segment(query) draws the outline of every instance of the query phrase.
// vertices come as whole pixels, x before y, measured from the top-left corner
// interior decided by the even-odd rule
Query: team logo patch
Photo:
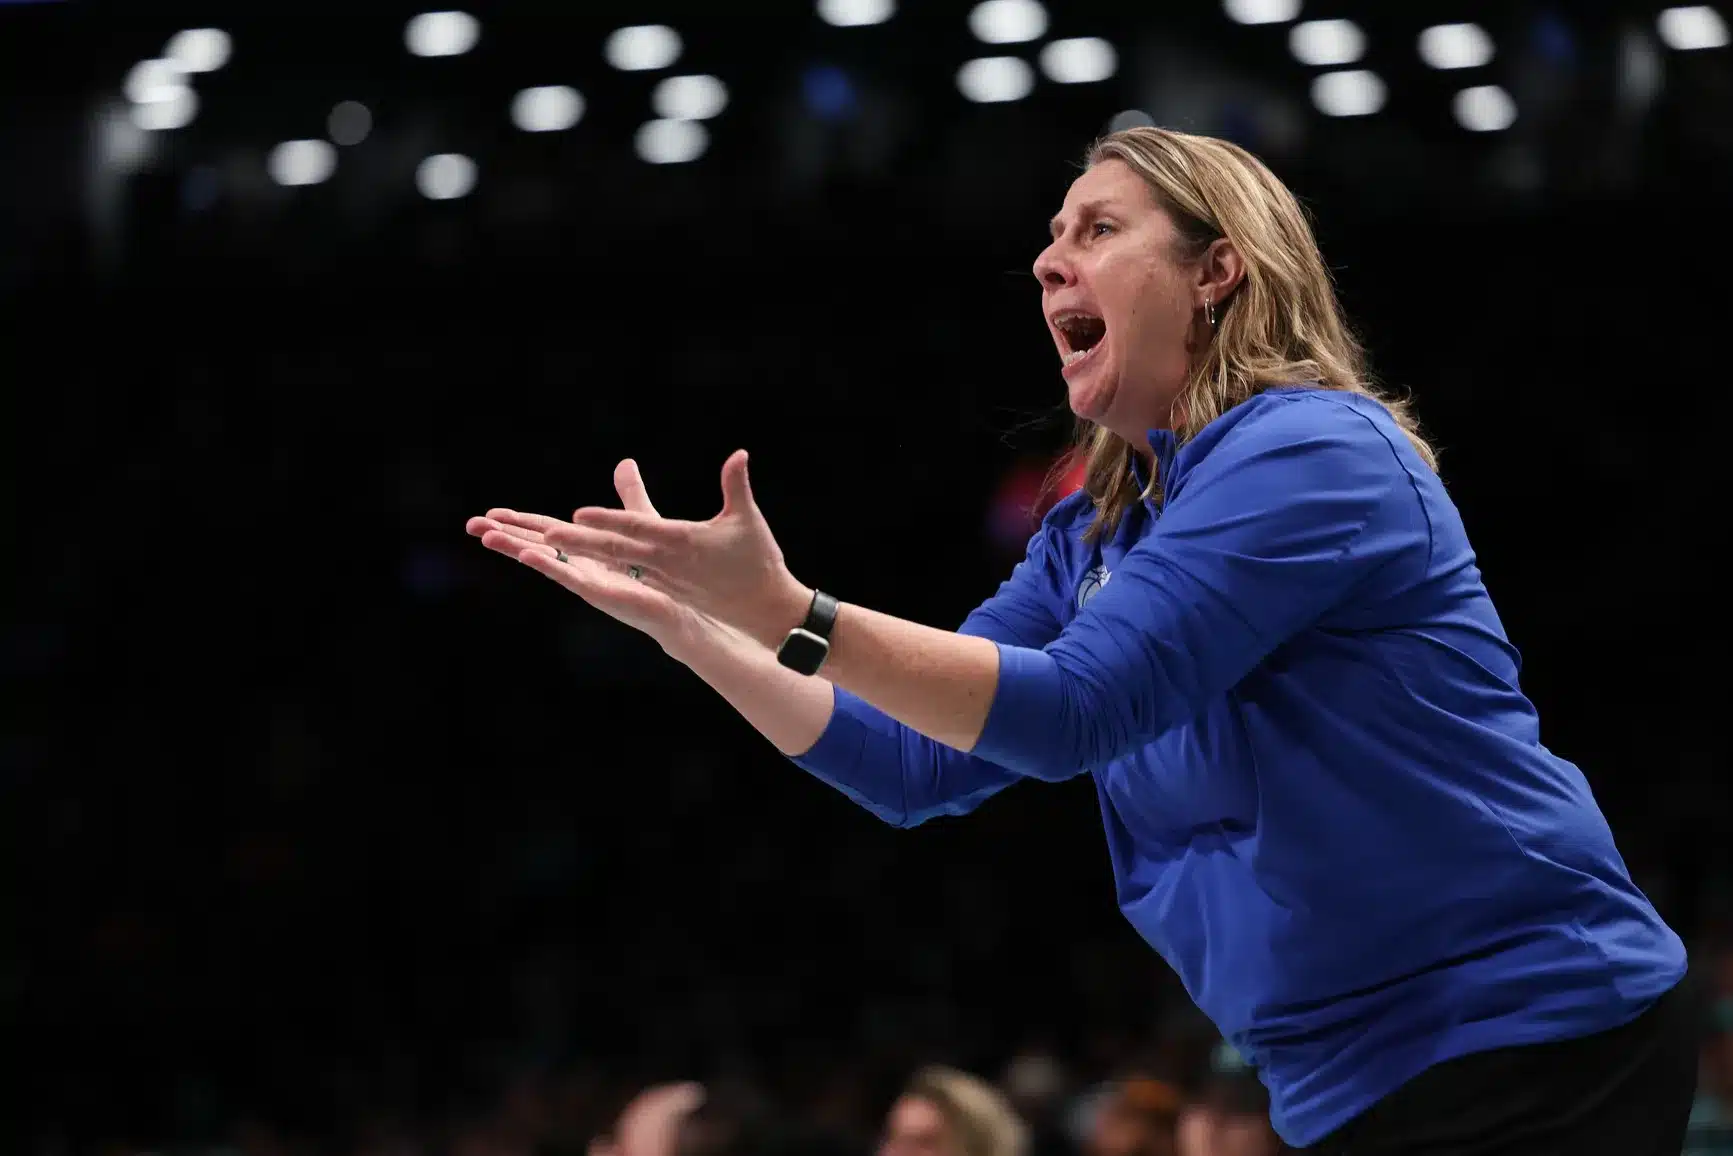
[[[1077,607],[1081,609],[1100,589],[1106,585],[1110,577],[1110,572],[1103,566],[1096,566],[1087,572],[1079,584],[1076,596]]]

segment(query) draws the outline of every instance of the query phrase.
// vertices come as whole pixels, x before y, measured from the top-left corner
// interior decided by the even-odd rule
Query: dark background
[[[1020,786],[967,819],[894,832],[791,766],[658,648],[464,537],[464,518],[496,504],[555,513],[609,499],[612,464],[636,456],[664,513],[707,517],[727,451],[749,447],[759,494],[797,575],[847,599],[939,625],[959,622],[1019,554],[1028,485],[1064,446],[1069,425],[1029,266],[1086,144],[1123,108],[1257,148],[1305,199],[1380,377],[1414,392],[1555,748],[1584,767],[1637,877],[1683,935],[1712,944],[1733,914],[1733,802],[1725,724],[1726,366],[1733,73],[1726,48],[1676,53],[1654,41],[1655,5],[1336,4],[1365,27],[1390,100],[1369,118],[1320,116],[1280,28],[1236,26],[1214,5],[1066,4],[1051,35],[1105,35],[1121,52],[1114,78],[976,106],[951,81],[972,44],[963,3],[910,4],[883,26],[837,30],[792,0],[748,6],[624,1],[580,6],[475,5],[483,40],[467,57],[427,60],[403,52],[404,5],[0,5],[0,318],[8,552],[0,777],[8,899],[0,1027],[15,1054],[17,1150],[42,1154],[234,1144],[247,1151],[385,1151],[383,1136],[470,1152],[578,1151],[624,1088],[674,1075],[747,1077],[799,1109],[868,1126],[912,1063],[941,1057],[993,1074],[1019,1049],[1054,1053],[1081,1086],[1189,1025],[1183,993],[1117,914],[1089,786]],[[611,72],[599,50],[609,28],[655,19],[682,31],[680,70],[718,74],[732,95],[696,162],[648,166],[632,153],[653,76]],[[215,23],[235,37],[229,66],[199,79],[200,116],[129,166],[109,155],[126,71],[180,28]],[[1465,133],[1448,115],[1455,77],[1414,59],[1417,30],[1442,18],[1481,20],[1501,51],[1472,81],[1510,87],[1521,113],[1508,133]],[[274,141],[317,136],[338,99],[366,101],[377,119],[324,185],[278,190],[262,173]],[[574,83],[589,109],[569,132],[519,134],[504,111],[519,86]],[[481,179],[468,198],[434,203],[415,193],[413,162],[437,150],[475,156]],[[802,94],[842,83],[854,99],[818,107]]]

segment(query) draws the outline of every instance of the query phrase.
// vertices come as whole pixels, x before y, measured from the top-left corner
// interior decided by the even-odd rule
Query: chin
[[[1118,394],[1118,375],[1103,371],[1099,371],[1085,380],[1070,384],[1068,391],[1068,404],[1073,413],[1080,418],[1098,424],[1106,424],[1106,419]]]

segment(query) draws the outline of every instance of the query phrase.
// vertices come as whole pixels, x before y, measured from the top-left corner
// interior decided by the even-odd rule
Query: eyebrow
[[[1097,214],[1112,205],[1111,199],[1098,199],[1086,202],[1079,206],[1079,216],[1086,218]],[[1057,238],[1063,230],[1064,223],[1062,214],[1052,218],[1049,223],[1050,236]]]

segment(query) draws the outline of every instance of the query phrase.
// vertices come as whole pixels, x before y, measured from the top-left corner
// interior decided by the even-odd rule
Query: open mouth
[[[1053,323],[1063,345],[1062,360],[1065,368],[1069,369],[1085,359],[1100,346],[1106,335],[1106,324],[1102,318],[1080,311],[1067,311],[1054,316]]]

